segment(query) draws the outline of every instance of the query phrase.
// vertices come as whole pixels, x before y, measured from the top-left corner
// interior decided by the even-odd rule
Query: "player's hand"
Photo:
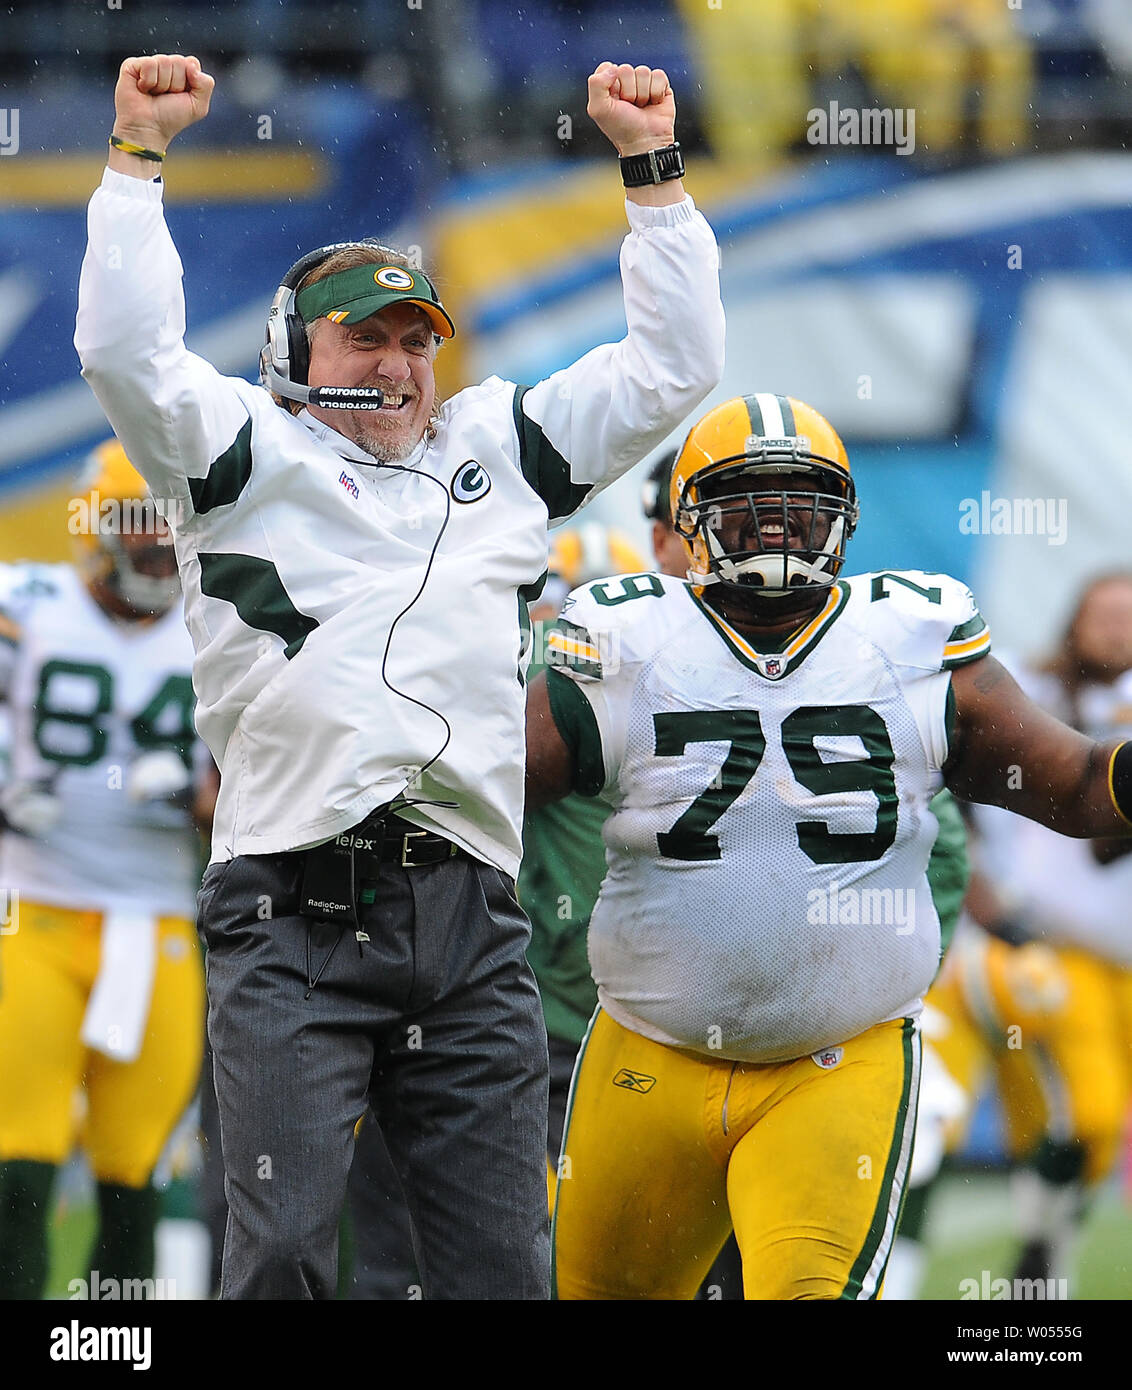
[[[127,774],[125,789],[130,800],[137,802],[163,801],[184,793],[190,788],[191,775],[182,758],[170,748],[143,754],[134,760]]]
[[[116,116],[114,134],[133,143],[163,152],[177,134],[207,114],[214,85],[214,79],[202,71],[200,61],[194,56],[160,55],[128,58],[122,63],[115,91]]]
[[[667,75],[663,70],[625,64],[618,66],[606,61],[598,67],[588,80],[588,98],[587,112],[622,156],[643,153],[674,143],[675,103]]]
[[[62,817],[64,809],[63,801],[52,792],[52,780],[42,782],[24,781],[12,782],[0,789],[0,824],[14,832],[32,837],[41,837],[50,833],[58,824]]]

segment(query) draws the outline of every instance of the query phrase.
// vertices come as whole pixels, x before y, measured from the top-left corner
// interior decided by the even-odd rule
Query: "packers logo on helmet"
[[[77,564],[88,585],[102,584],[138,614],[160,614],[168,611],[180,592],[175,556],[169,534],[144,481],[115,438],[98,446],[91,454],[81,478],[68,527],[74,537]],[[142,542],[132,539],[140,536],[148,539]],[[128,545],[122,537],[132,537]]]
[[[859,513],[846,450],[836,431],[819,411],[791,397],[759,393],[732,399],[710,411],[691,429],[673,467],[670,489],[672,523],[690,555],[689,581],[697,588],[720,582],[774,600],[807,588],[832,586],[844,562],[844,548],[857,523]]]

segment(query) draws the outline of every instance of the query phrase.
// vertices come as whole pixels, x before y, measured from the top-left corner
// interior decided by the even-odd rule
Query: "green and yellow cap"
[[[414,304],[421,308],[440,337],[451,338],[455,331],[453,322],[441,304],[430,281],[419,271],[393,264],[377,264],[353,267],[328,276],[300,290],[295,298],[296,309],[305,324],[323,316],[337,323],[357,323],[394,304],[402,302]]]

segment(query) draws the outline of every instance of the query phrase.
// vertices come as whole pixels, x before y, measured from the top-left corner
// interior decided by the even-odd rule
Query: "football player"
[[[886,1284],[886,1297],[900,1296],[911,1297],[907,1290],[917,1284],[924,1255],[917,1228],[913,1241],[902,1239],[910,1222],[918,1226],[917,1196],[924,1193],[942,1155],[941,1121],[951,1114],[958,1089],[926,1043],[922,1048],[921,1091],[914,1154],[907,1181],[907,1197],[899,1231],[893,1245]],[[940,922],[941,940],[945,948],[955,929],[968,878],[967,833],[957,803],[945,787],[930,802],[939,827],[929,860],[927,878]],[[641,493],[645,515],[652,525],[652,546],[659,571],[683,579],[689,563],[684,543],[672,525],[670,510],[670,479],[678,451],[674,449],[660,456],[650,469]],[[705,1281],[711,1296],[725,1299],[742,1298],[742,1277],[740,1257],[732,1233]]]
[[[556,644],[563,661],[530,689],[527,767],[531,805],[577,790],[612,802],[604,833],[609,868],[590,923],[589,954],[600,999],[575,1071],[563,1150],[571,1176],[557,1187],[554,1242],[557,1295],[567,1298],[690,1298],[733,1225],[742,1254],[747,1298],[877,1298],[881,1288],[908,1170],[919,1077],[918,1011],[940,961],[939,918],[924,874],[937,827],[928,803],[943,783],[965,798],[1004,804],[1070,835],[1123,835],[1132,816],[1132,745],[1101,747],[1034,707],[990,654],[990,635],[969,591],[946,575],[886,572],[839,578],[859,512],[845,448],[826,418],[794,398],[758,393],[717,406],[690,431],[672,472],[672,518],[689,551],[689,583],[653,574],[614,577],[577,590],[566,603]]]
[[[204,1012],[203,978],[194,920],[201,851],[194,821],[193,650],[181,616],[176,561],[168,530],[119,445],[113,440],[97,450],[83,490],[71,503],[78,564],[0,566],[0,696],[6,704],[10,731],[10,776],[0,795],[5,827],[0,843],[0,879],[5,905],[0,940],[0,1297],[41,1297],[47,1270],[47,1218],[54,1174],[81,1138],[98,1185],[99,1231],[90,1266],[102,1280],[151,1278],[156,1198],[149,1181],[160,1152],[195,1090],[200,1066]]]

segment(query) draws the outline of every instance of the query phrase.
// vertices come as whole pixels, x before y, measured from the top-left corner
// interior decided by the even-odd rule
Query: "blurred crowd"
[[[441,167],[474,172],[506,161],[592,154],[595,137],[580,108],[581,81],[598,61],[643,52],[680,84],[682,143],[731,156],[806,148],[807,113],[816,106],[916,108],[918,150],[943,159],[1006,155],[1066,145],[1119,145],[1129,130],[1127,82],[1132,63],[1132,11],[1124,0],[863,0],[851,5],[824,0],[627,0],[614,6],[583,0],[519,4],[506,0],[252,0],[248,3],[184,0],[174,12],[149,0],[113,7],[47,1],[8,5],[0,72],[9,90],[61,88],[99,63],[111,74],[125,52],[149,49],[197,51],[224,79],[236,107],[259,112],[279,107],[300,86],[316,86],[331,100],[342,91],[355,91],[418,121],[428,131]],[[229,141],[239,130],[216,121],[208,138]]]

